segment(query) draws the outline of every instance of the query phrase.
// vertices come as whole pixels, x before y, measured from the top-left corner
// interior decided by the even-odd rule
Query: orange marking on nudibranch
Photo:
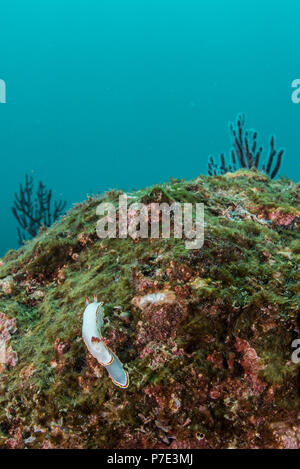
[[[129,372],[125,371],[126,377],[126,381],[125,385],[122,385],[118,383],[112,378],[111,379],[114,384],[119,387],[123,389],[126,389],[129,385],[129,378],[128,373]]]
[[[91,342],[94,343],[99,343],[102,341],[98,338],[93,336],[91,339]]]

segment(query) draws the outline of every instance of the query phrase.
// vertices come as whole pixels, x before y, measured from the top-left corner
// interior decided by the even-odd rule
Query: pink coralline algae
[[[258,375],[259,371],[264,368],[263,367],[259,358],[255,350],[250,345],[247,341],[237,337],[235,347],[238,352],[242,355],[242,357],[239,362],[243,369],[245,374],[245,378],[250,378],[254,391],[259,393],[264,389],[265,385],[259,380]]]
[[[139,321],[137,330],[138,332],[136,340],[137,347],[145,345],[154,340],[156,344],[160,343],[169,344],[169,338],[175,339],[177,334],[177,328],[186,316],[186,309],[184,305],[178,305],[175,306],[171,305],[164,305],[159,307],[151,305],[152,306],[147,306],[143,312],[143,321]],[[170,347],[173,348],[174,344]]]
[[[64,341],[60,338],[57,338],[54,343],[53,348],[55,352],[55,360],[54,360],[50,362],[50,366],[57,369],[58,371],[63,372],[65,368],[67,368],[70,363],[68,361],[64,356],[66,352],[70,349],[71,344],[69,340]]]
[[[290,225],[294,219],[295,218],[300,216],[300,212],[294,213],[285,213],[279,209],[275,210],[269,214],[269,218],[275,225],[286,226]]]
[[[12,293],[12,289],[14,282],[13,283],[13,278],[12,276],[8,276],[5,278],[0,280],[0,286],[2,290],[6,295],[10,295]]]
[[[12,429],[10,433],[12,434],[12,437],[7,440],[6,443],[6,448],[11,449],[23,449],[24,447],[24,442],[22,434],[22,431],[20,427],[15,428],[17,429]]]
[[[54,344],[54,349],[57,353],[59,358],[61,358],[64,353],[69,350],[71,345],[70,342],[71,341],[63,341],[59,338],[57,338]]]
[[[18,360],[17,353],[13,351],[11,346],[7,346],[11,337],[11,334],[15,333],[17,329],[16,324],[14,319],[9,319],[7,316],[0,312],[0,374],[4,371],[7,365],[13,367],[15,366]]]
[[[296,417],[294,422],[275,422],[270,425],[270,428],[277,442],[279,449],[299,449],[300,441],[300,415],[296,416]]]

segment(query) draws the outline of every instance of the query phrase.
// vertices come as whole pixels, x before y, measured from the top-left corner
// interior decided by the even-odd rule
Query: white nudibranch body
[[[94,296],[94,302],[90,303],[86,300],[87,305],[83,314],[82,335],[84,341],[89,351],[93,357],[97,359],[98,362],[106,368],[114,384],[122,388],[127,388],[129,384],[129,379],[128,374],[124,369],[119,359],[108,347],[103,340],[101,330],[103,323],[103,303],[98,303],[96,296]]]

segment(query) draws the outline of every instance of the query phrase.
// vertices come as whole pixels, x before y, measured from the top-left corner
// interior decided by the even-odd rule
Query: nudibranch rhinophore
[[[106,368],[114,384],[123,389],[127,388],[129,384],[129,379],[127,371],[125,371],[119,359],[109,348],[105,343],[101,334],[101,330],[103,323],[103,317],[104,313],[103,308],[103,303],[97,301],[97,297],[95,294],[93,303],[89,303],[89,299],[86,297],[86,306],[83,317],[82,334],[83,339],[90,353],[96,358],[98,362]]]

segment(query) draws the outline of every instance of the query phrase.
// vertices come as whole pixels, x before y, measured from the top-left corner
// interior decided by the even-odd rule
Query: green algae
[[[8,367],[0,376],[0,445],[6,448],[15,437],[15,429],[20,426],[25,441],[27,434],[32,436],[25,447],[95,447],[106,448],[129,447],[129,441],[136,447],[167,447],[180,440],[190,447],[228,447],[234,434],[236,447],[243,447],[246,433],[236,429],[239,423],[250,425],[245,415],[255,414],[262,421],[260,445],[265,442],[276,447],[276,439],[271,442],[268,427],[272,420],[287,419],[287,414],[300,408],[297,384],[298,368],[290,364],[291,342],[296,337],[300,304],[299,233],[282,224],[282,217],[298,216],[300,209],[300,186],[286,179],[272,180],[257,171],[242,170],[236,173],[213,177],[200,176],[192,181],[173,181],[134,192],[129,202],[197,202],[205,204],[205,243],[200,251],[187,251],[183,240],[164,240],[98,239],[95,233],[97,219],[96,208],[100,201],[112,202],[117,208],[120,191],[112,191],[77,205],[58,222],[17,251],[8,252],[0,269],[0,279],[12,274],[14,283],[10,293],[0,292],[0,311],[10,318],[16,318],[18,330],[9,343],[20,359],[15,367]],[[131,385],[127,391],[115,389],[108,378],[88,355],[81,338],[81,324],[85,296],[95,293],[104,302],[105,320],[104,331],[130,375]],[[150,319],[157,310],[141,311],[131,301],[139,292],[148,293],[146,284],[156,291],[170,288],[176,291],[179,299],[178,311],[168,310],[162,326],[156,328]],[[260,358],[260,367],[257,371],[236,348],[236,337],[248,342]],[[274,388],[277,411],[267,399],[267,391]],[[178,410],[170,408],[173,393],[181,404]],[[255,379],[264,383],[259,394],[252,386]],[[248,447],[258,443],[249,435]],[[66,347],[60,353],[57,340]],[[150,352],[144,348],[152,342],[153,346]],[[197,432],[206,436],[200,442]],[[266,401],[264,406],[257,405],[260,400]],[[167,336],[159,337],[162,329]],[[171,428],[165,432],[159,426]]]

